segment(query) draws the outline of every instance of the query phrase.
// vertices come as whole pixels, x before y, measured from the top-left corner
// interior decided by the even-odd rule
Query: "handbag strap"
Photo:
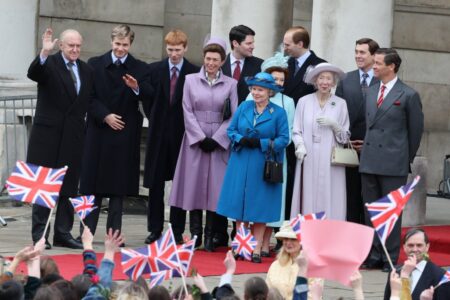
[[[271,159],[269,158],[273,158],[274,161],[277,161],[276,157],[276,153],[273,146],[273,141],[271,138],[269,141],[269,149],[267,153],[266,158]]]

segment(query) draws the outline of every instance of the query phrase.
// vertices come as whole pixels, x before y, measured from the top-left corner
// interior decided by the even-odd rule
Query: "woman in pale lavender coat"
[[[185,131],[178,159],[169,201],[170,205],[190,211],[190,230],[192,235],[197,235],[197,248],[202,242],[202,210],[206,210],[206,221],[204,233],[204,248],[208,251],[213,251],[213,224],[217,204],[229,156],[229,149],[230,141],[227,134],[227,128],[231,118],[224,120],[223,115],[224,102],[229,99],[232,114],[236,109],[238,101],[237,96],[237,81],[224,75],[220,69],[225,60],[226,44],[224,40],[212,37],[206,44],[203,50],[204,58],[204,64],[199,73],[186,75],[182,100],[185,126]]]

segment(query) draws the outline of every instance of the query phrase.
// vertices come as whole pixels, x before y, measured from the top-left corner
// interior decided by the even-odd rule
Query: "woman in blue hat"
[[[277,85],[271,74],[261,72],[246,80],[254,100],[243,102],[238,108],[233,116],[227,132],[231,142],[231,153],[218,203],[217,213],[236,220],[238,229],[241,222],[253,222],[253,233],[258,243],[253,253],[252,262],[261,263],[261,249],[266,223],[278,221],[280,216],[282,191],[282,183],[270,183],[263,180],[263,172],[266,158],[269,154],[271,144],[278,161],[283,161],[284,151],[289,142],[289,131],[286,113],[283,108],[270,102],[270,97],[283,89]]]

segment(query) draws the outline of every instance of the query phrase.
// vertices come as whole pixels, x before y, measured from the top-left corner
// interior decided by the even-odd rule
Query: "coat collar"
[[[109,66],[114,66],[112,58],[112,53],[111,55],[112,50],[110,50],[102,56],[102,65],[106,68],[111,67]],[[136,60],[129,52],[124,63],[122,65],[126,68],[124,69],[128,69],[132,68],[136,61]]]
[[[245,117],[252,126],[250,126],[255,128],[259,125],[268,121],[272,119],[272,115],[274,112],[276,108],[275,109],[275,104],[269,101],[268,105],[262,114],[257,119],[255,125],[254,122],[254,116],[255,104],[253,100],[250,100],[251,104],[249,104],[247,109],[244,114]]]

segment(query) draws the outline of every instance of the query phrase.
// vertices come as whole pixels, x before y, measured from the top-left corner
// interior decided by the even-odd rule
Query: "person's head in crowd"
[[[301,245],[298,240],[296,235],[288,221],[284,221],[279,231],[275,234],[275,238],[276,238],[282,241],[282,246],[277,256],[278,262],[279,260],[280,265],[285,266],[285,265],[293,263],[295,259],[301,251]]]
[[[144,289],[146,294],[150,293],[149,292],[149,287],[147,283],[143,277],[141,276],[139,276],[135,282],[135,283],[139,285]]]
[[[41,278],[46,276],[49,274],[60,274],[58,267],[54,259],[49,256],[41,256],[40,261],[40,270]]]
[[[300,26],[296,26],[287,30],[284,36],[283,41],[284,50],[286,54],[293,58],[297,58],[301,56],[308,51],[310,42],[310,37],[308,31],[304,27]]]
[[[170,61],[173,65],[177,65],[183,60],[184,56],[188,49],[188,42],[187,35],[182,31],[178,29],[173,29],[167,33],[164,39],[166,46],[166,52],[168,57]]]
[[[412,255],[416,257],[418,263],[428,257],[429,245],[430,247],[429,239],[426,233],[423,229],[419,228],[411,228],[406,232],[403,243],[403,249],[405,253],[408,257]]]
[[[374,76],[384,83],[386,83],[394,79],[400,67],[402,61],[399,55],[395,49],[389,48],[380,48],[375,52],[373,69],[374,71]]]
[[[60,34],[59,41],[59,47],[62,54],[67,60],[71,62],[75,62],[79,58],[82,44],[83,40],[81,35],[78,31],[71,29],[67,29]]]
[[[226,43],[223,39],[216,37],[210,37],[208,41],[205,44],[203,49],[204,63],[203,67],[209,78],[210,77],[215,77],[218,72],[225,61],[226,55]]]
[[[268,293],[267,300],[284,300],[284,299],[280,292],[277,288],[270,288]]]
[[[53,286],[45,285],[41,285],[36,292],[35,296],[34,296],[33,300],[63,300],[67,299],[59,289]]]
[[[151,288],[148,293],[148,299],[153,300],[153,299],[164,300],[171,300],[170,294],[166,288],[162,286],[156,286],[152,288]]]
[[[358,68],[364,72],[368,72],[373,66],[374,62],[374,58],[375,52],[380,48],[377,42],[369,38],[361,38],[356,41],[355,50],[355,61]]]
[[[51,286],[59,290],[66,300],[76,300],[78,299],[78,295],[76,290],[74,286],[70,281],[66,280],[62,279],[64,280],[58,280],[52,283]]]
[[[307,72],[304,81],[308,84],[313,84],[319,93],[330,93],[332,89],[336,86],[339,80],[345,78],[345,73],[339,68],[329,63],[324,62],[310,68]]]
[[[238,25],[230,29],[229,35],[229,39],[233,55],[236,59],[240,59],[253,56],[254,44],[254,40],[255,32],[250,28],[244,25]]]
[[[261,66],[261,71],[272,75],[275,80],[275,82],[278,86],[283,87],[284,83],[288,76],[288,62],[289,56],[284,56],[282,52],[277,52],[274,56],[270,57],[263,62]]]
[[[230,284],[225,284],[219,287],[215,287],[211,293],[214,299],[228,299],[228,297],[231,297],[236,295],[234,290]]]
[[[71,280],[71,281],[80,299],[84,297],[89,289],[92,285],[92,282],[90,277],[86,274],[81,274],[74,276]]]
[[[122,24],[117,26],[113,28],[111,35],[111,41],[112,51],[114,55],[118,58],[123,58],[127,55],[132,44],[134,40],[135,34],[133,30],[127,25]]]
[[[54,273],[50,273],[43,277],[41,277],[41,281],[43,285],[44,284],[50,285],[55,282],[59,280],[64,280],[64,279],[61,275]]]
[[[5,281],[1,284],[0,285],[0,300],[22,300],[24,296],[24,292],[23,285],[18,281],[13,279]]]
[[[148,295],[145,290],[141,285],[136,283],[132,281],[129,281],[122,285],[116,292],[117,298],[115,299],[120,300],[136,300],[147,299]]]
[[[218,298],[215,299],[222,300],[240,300],[240,297],[238,295],[234,294],[232,295],[227,296]]]
[[[185,290],[183,285],[179,285],[171,294],[171,299],[182,299],[186,298],[187,294],[186,296]],[[192,294],[192,289],[193,289],[192,285],[188,284],[186,286],[188,293],[188,294]]]
[[[258,277],[251,277],[245,282],[244,287],[244,299],[247,300],[263,300],[267,299],[268,291],[268,287],[266,283],[262,278]]]

